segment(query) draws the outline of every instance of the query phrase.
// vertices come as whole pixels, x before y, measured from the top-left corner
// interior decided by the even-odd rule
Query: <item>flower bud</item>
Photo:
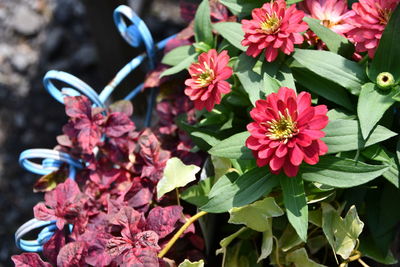
[[[211,48],[209,45],[203,42],[198,42],[200,43],[194,43],[193,46],[195,47],[195,51],[198,53],[204,52],[208,52]]]
[[[395,82],[394,78],[392,74],[388,72],[381,72],[377,77],[376,81],[379,87],[384,90],[389,90],[395,83]]]

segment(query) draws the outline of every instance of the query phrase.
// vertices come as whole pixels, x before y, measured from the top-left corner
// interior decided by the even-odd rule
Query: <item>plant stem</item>
[[[180,195],[178,189],[179,188],[175,188],[177,201],[177,205],[180,206],[181,206],[180,199]]]
[[[159,258],[163,258],[164,256],[179,238],[188,227],[198,219],[208,213],[204,211],[200,211],[189,219],[187,221],[175,234],[169,241],[163,249],[159,252],[158,256]]]
[[[279,242],[275,236],[273,236],[273,241],[274,239],[276,247],[275,250],[276,256],[275,254],[276,260],[276,264],[280,267],[284,267],[280,264],[279,253]]]
[[[362,266],[367,267],[371,267],[369,265],[364,262],[360,257],[358,260],[358,261]]]

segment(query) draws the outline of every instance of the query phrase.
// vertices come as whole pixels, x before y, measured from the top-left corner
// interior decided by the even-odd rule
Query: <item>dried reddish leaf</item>
[[[120,100],[116,102],[115,102],[109,106],[110,112],[118,112],[125,113],[129,118],[133,113],[134,109],[132,104],[130,101],[126,100]]]
[[[43,261],[37,253],[23,253],[20,255],[15,255],[11,257],[11,258],[14,263],[16,267],[51,267],[53,266],[49,263]]]
[[[65,181],[68,176],[68,169],[67,165],[63,165],[57,170],[41,177],[41,178],[37,180],[33,187],[33,191],[36,193],[37,192],[47,192],[52,190],[59,184]]]
[[[150,72],[147,76],[143,86],[144,89],[148,88],[159,87],[162,82],[165,81],[166,77],[160,78],[161,73],[165,71],[168,67],[165,65],[160,64],[155,70],[154,70]]]

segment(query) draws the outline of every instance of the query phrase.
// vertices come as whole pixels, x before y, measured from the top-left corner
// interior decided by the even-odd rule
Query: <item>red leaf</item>
[[[67,115],[72,118],[87,118],[91,116],[92,109],[91,107],[91,103],[87,97],[85,96],[80,96],[70,97],[66,96],[64,99],[65,106],[66,112]]]
[[[84,153],[89,154],[91,154],[94,148],[95,147],[100,143],[101,139],[101,134],[102,134],[101,130],[99,126],[88,119],[86,118],[81,118],[83,119],[79,119],[75,125],[75,128],[79,130],[79,132],[77,136],[77,140]]]
[[[153,195],[152,190],[151,192],[149,188],[144,187],[131,197],[128,201],[128,205],[134,207],[134,208],[138,208],[147,205],[149,205],[152,199]]]
[[[169,206],[164,208],[162,207],[156,207],[152,209],[149,213],[146,221],[147,221],[146,229],[154,231],[159,235],[160,239],[165,237],[169,234],[175,230],[176,224],[180,219],[182,215],[182,210],[183,210],[181,206]]]
[[[124,237],[132,240],[134,235],[140,232],[140,230],[144,224],[145,223],[142,214],[134,210],[133,208],[125,206],[120,209],[118,213],[111,217],[110,223],[114,225],[120,226],[122,227],[121,234]]]
[[[88,266],[85,262],[85,258],[88,252],[87,249],[85,242],[79,241],[77,242],[73,242],[69,243],[62,248],[59,253],[57,259],[57,267],[67,267]]]
[[[68,179],[63,183],[59,184],[54,190],[46,193],[45,196],[45,205],[42,203],[37,204],[34,209],[35,217],[43,221],[46,218],[57,219],[57,227],[61,230],[65,222],[72,223],[77,222],[87,214],[82,212],[84,204],[86,201],[86,197],[81,193],[79,188],[75,181]]]
[[[113,237],[107,241],[106,247],[106,251],[110,256],[114,257],[114,258],[119,256],[126,252],[128,250],[132,249],[133,247],[132,241],[130,239],[122,237]]]
[[[122,262],[120,265],[122,267],[154,267],[158,267],[159,263],[156,251],[150,248],[141,249],[135,248],[134,248],[123,255]]]
[[[15,255],[11,257],[16,267],[51,267],[53,266],[49,263],[43,261],[38,254],[34,253],[23,253],[20,255]]]
[[[108,189],[113,182],[118,179],[120,175],[125,175],[124,170],[118,169],[114,169],[102,170],[100,165],[100,167],[96,170],[91,172],[90,175],[90,179],[99,186],[100,189]]]
[[[88,248],[88,254],[85,258],[86,263],[92,266],[107,266],[112,262],[112,258],[108,252],[107,254],[106,248],[107,242],[112,238],[111,234],[101,231],[97,230],[97,231],[86,230],[84,234],[79,237],[83,240],[85,240]]]
[[[105,128],[105,132],[108,137],[119,137],[135,129],[135,125],[125,113],[117,112],[115,112],[110,114],[107,120]]]
[[[56,230],[53,236],[44,244],[43,249],[43,255],[54,265],[58,264],[57,263],[57,257],[61,248],[65,245],[66,241],[65,235],[64,231],[61,231],[56,229]]]
[[[57,218],[55,215],[55,214],[54,210],[47,208],[45,204],[43,202],[39,202],[41,203],[36,204],[33,209],[34,213],[34,217],[39,220],[46,221],[52,220],[56,220]]]
[[[153,248],[157,250],[161,249],[160,248],[158,245],[159,236],[153,231],[145,231],[138,233],[135,237],[135,247],[140,248],[144,248],[148,247]]]

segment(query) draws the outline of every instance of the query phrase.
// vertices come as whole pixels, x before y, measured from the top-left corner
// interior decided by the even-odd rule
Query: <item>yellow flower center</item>
[[[296,123],[292,118],[289,113],[288,109],[285,110],[285,115],[284,115],[280,112],[279,111],[279,116],[280,116],[278,120],[272,120],[265,123],[269,126],[268,133],[265,135],[267,136],[272,140],[278,140],[282,141],[286,144],[289,139],[298,134],[299,130],[297,128]]]
[[[276,33],[279,29],[281,21],[279,17],[274,13],[272,15],[268,14],[266,14],[266,20],[260,23],[260,27],[262,31],[268,34],[271,34]]]
[[[335,26],[337,23],[334,22],[330,20],[324,19],[326,20],[323,20],[321,21],[323,26],[328,27],[326,28],[331,28]]]
[[[208,86],[215,78],[214,71],[208,66],[206,62],[204,62],[205,69],[202,73],[198,75],[196,79],[196,83],[197,83],[202,87]],[[202,71],[201,69],[200,71]]]

